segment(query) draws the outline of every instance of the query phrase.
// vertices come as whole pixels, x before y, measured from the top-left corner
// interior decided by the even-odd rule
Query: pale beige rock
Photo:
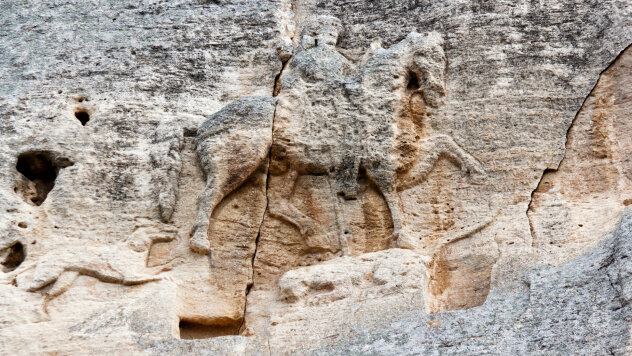
[[[629,293],[625,222],[617,224],[630,201],[630,52],[624,52],[588,94],[601,72],[632,39],[632,17],[626,2],[580,3],[560,0],[550,3],[407,2],[313,1],[179,1],[165,2],[2,2],[0,9],[7,19],[0,22],[0,251],[0,354],[433,354],[572,354],[629,351]],[[618,225],[618,243],[607,239]]]
[[[632,176],[630,170],[630,156],[632,152],[632,139],[628,133],[630,129],[629,115],[632,105],[628,99],[632,93],[632,80],[630,73],[632,62],[632,51],[627,48],[602,75],[578,113],[568,133],[564,158],[557,169],[546,172],[533,195],[533,199],[528,212],[530,220],[534,247],[546,251],[548,259],[553,262],[560,261],[590,249],[613,232],[625,206],[632,204]]]

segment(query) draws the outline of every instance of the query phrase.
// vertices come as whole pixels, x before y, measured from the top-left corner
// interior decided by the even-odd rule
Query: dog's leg
[[[42,306],[44,315],[46,316],[46,320],[50,320],[49,316],[48,307],[48,303],[58,296],[66,292],[72,285],[80,274],[76,271],[64,271],[57,279],[54,284],[51,288],[46,294]]]

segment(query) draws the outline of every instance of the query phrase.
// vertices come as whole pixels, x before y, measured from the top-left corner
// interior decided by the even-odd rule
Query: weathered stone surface
[[[630,267],[627,262],[632,248],[632,210],[628,209],[613,235],[587,254],[579,256],[562,265],[555,267],[539,267],[525,272],[521,280],[522,285],[512,290],[502,291],[492,290],[484,306],[464,311],[441,312],[431,315],[421,312],[406,312],[399,314],[394,322],[375,323],[368,327],[353,328],[346,336],[331,342],[331,346],[298,354],[395,354],[399,355],[434,354],[505,354],[538,355],[543,354],[622,355],[631,353],[629,325],[632,317],[630,302]]]
[[[19,354],[584,354],[630,354],[630,243],[632,224],[629,157],[631,73],[632,9],[626,1],[590,2],[432,2],[428,1],[384,2],[299,0],[255,1],[23,2],[9,0],[0,5],[0,231],[0,353]]]
[[[630,153],[631,148],[629,132],[630,95],[632,95],[632,85],[629,81],[632,61],[632,51],[628,47],[601,76],[595,87],[584,103],[568,133],[565,156],[557,169],[547,171],[533,194],[533,198],[528,212],[534,237],[533,246],[557,255],[562,250],[564,255],[569,256],[589,248],[613,231],[624,207],[632,203],[632,176],[630,170]]]

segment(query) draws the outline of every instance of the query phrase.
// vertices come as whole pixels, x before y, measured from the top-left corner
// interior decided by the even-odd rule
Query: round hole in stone
[[[81,123],[84,127],[87,124],[90,119],[90,116],[88,112],[84,110],[79,110],[75,111],[75,116]]]
[[[16,269],[24,260],[26,256],[24,247],[21,242],[17,242],[9,247],[8,250],[1,263],[3,271],[5,272],[10,272]]]
[[[20,222],[16,225],[19,227],[23,229],[27,228],[28,226],[26,222]]]

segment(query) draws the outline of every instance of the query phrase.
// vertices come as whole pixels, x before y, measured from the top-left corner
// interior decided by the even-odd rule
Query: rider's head
[[[342,30],[342,24],[337,18],[330,16],[319,16],[310,20],[303,29],[301,35],[301,46],[304,49],[320,46],[335,46],[338,40],[339,35]]]

